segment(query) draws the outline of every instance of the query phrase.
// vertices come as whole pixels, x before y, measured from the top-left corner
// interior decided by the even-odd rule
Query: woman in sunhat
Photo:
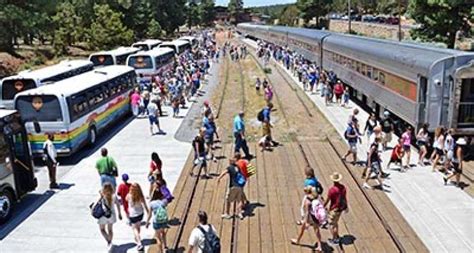
[[[463,147],[465,147],[467,143],[465,139],[463,138],[459,138],[456,142],[454,149],[454,152],[451,161],[452,173],[448,176],[443,178],[445,185],[446,185],[449,180],[453,177],[455,177],[456,181],[452,183],[461,188],[460,183],[460,177],[462,172],[463,164],[463,160],[464,156],[463,151]]]
[[[338,232],[338,222],[342,212],[344,211],[348,212],[348,205],[346,193],[347,192],[345,186],[340,183],[342,176],[339,172],[335,172],[329,177],[333,182],[333,186],[328,190],[328,194],[324,204],[325,208],[329,203],[329,222],[331,226],[331,233],[333,238],[328,240],[330,242],[336,245],[340,244],[340,238]]]

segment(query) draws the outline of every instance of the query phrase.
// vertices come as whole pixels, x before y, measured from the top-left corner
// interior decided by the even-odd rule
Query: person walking
[[[118,169],[117,165],[115,161],[112,157],[108,156],[108,151],[106,148],[102,148],[101,151],[101,158],[98,159],[96,163],[96,168],[100,176],[101,184],[102,186],[107,183],[110,183],[113,187],[115,190],[116,186],[116,178],[118,175]]]
[[[194,175],[194,168],[198,165],[200,165],[200,168],[204,170],[204,178],[209,178],[210,176],[208,175],[206,158],[207,154],[206,155],[205,141],[204,137],[206,129],[205,128],[201,128],[198,134],[194,139],[192,143],[194,151],[194,162],[190,174],[192,178]]]
[[[141,98],[138,87],[137,89],[136,87],[130,98],[131,102],[132,112],[135,117],[136,117],[139,115],[140,109],[140,104]]]
[[[274,93],[272,88],[270,84],[269,85],[267,81],[267,84],[264,89],[264,93],[265,101],[268,103],[272,101]],[[264,84],[266,80],[265,78],[264,82]]]
[[[451,165],[451,161],[453,157],[454,153],[455,143],[454,137],[452,136],[454,133],[454,128],[453,130],[452,128],[447,131],[445,138],[444,148],[444,152],[446,156],[446,158],[444,162],[444,169],[447,173]]]
[[[268,136],[269,139],[273,146],[275,147],[279,145],[279,143],[272,139],[271,128],[273,128],[273,126],[271,123],[271,117],[270,119],[271,112],[273,108],[273,103],[269,102],[267,105],[262,111],[263,120],[262,121],[262,136]]]
[[[255,86],[256,92],[258,96],[260,94],[261,82],[260,78],[258,77],[256,79]]]
[[[353,122],[352,120],[345,131],[344,136],[348,143],[349,148],[345,155],[341,158],[344,162],[348,156],[352,154],[353,159],[352,164],[358,163],[357,162],[357,147],[358,135],[356,129],[354,120]]]
[[[149,104],[148,102],[147,111],[148,109],[148,115],[150,126],[150,132],[152,136],[155,135],[153,128],[154,125],[156,125],[158,129],[158,133],[157,131],[158,134],[164,133],[163,132],[160,127],[158,109],[157,102],[156,100],[152,100]]]
[[[331,228],[332,239],[329,239],[329,243],[330,242],[337,245],[341,243],[340,237],[338,231],[338,222],[343,211],[348,212],[349,208],[346,193],[346,187],[342,184],[340,182],[342,178],[341,174],[335,171],[330,177],[334,185],[328,190],[328,194],[324,204],[325,208],[329,205],[329,221]]]
[[[438,162],[444,154],[444,127],[439,127],[435,129],[434,138],[433,149],[434,147],[433,152],[430,158],[432,165],[432,171],[435,172],[438,164]]]
[[[463,149],[467,144],[466,140],[463,138],[459,138],[456,142],[454,149],[453,156],[451,160],[452,171],[449,176],[443,178],[444,183],[446,186],[448,182],[451,178],[455,177],[456,182],[452,182],[458,187],[463,188],[460,184],[460,177],[462,173],[463,165],[464,154]]]
[[[225,213],[221,217],[225,219],[231,219],[230,210],[231,203],[235,203],[236,207],[235,212],[236,210],[237,215],[240,219],[244,219],[243,212],[243,203],[246,198],[243,190],[243,186],[237,181],[239,176],[244,177],[240,173],[239,169],[236,165],[236,161],[232,158],[233,159],[229,159],[229,165],[226,170],[221,173],[218,178],[218,183],[225,175],[229,175],[229,181],[228,185],[229,187],[227,191],[226,198]]]
[[[364,129],[364,135],[365,133],[368,139],[369,139],[373,132],[375,127],[377,127],[378,123],[377,121],[374,113],[371,113],[369,117],[366,122]]]
[[[419,152],[418,165],[423,166],[425,166],[425,158],[427,154],[428,150],[428,145],[429,135],[428,128],[428,124],[425,123],[420,129],[416,137],[417,142],[416,143],[420,150]]]
[[[52,189],[56,189],[60,188],[56,181],[57,161],[57,151],[53,143],[54,139],[54,134],[50,133],[47,134],[47,139],[44,143],[43,146],[44,160],[46,164],[48,170],[49,182],[50,180],[49,188]]]
[[[406,131],[402,134],[401,138],[403,143],[403,151],[404,155],[402,156],[406,157],[405,165],[403,167],[405,171],[409,168],[410,168],[411,148],[412,129],[409,125],[406,129]]]
[[[168,215],[166,207],[167,207],[168,203],[162,192],[159,189],[154,191],[151,198],[150,205],[151,212],[149,212],[146,224],[146,228],[148,228],[150,224],[151,219],[153,216],[153,228],[155,231],[155,238],[157,243],[158,249],[158,253],[164,253],[168,250],[166,239],[166,231],[169,227],[168,222]]]
[[[211,252],[212,249],[207,249],[212,246],[210,241],[209,243],[210,237],[217,238],[217,232],[214,226],[208,223],[208,218],[207,213],[203,211],[199,211],[198,214],[199,225],[195,228],[192,231],[188,241],[189,248],[188,249],[188,253],[204,253]]]
[[[114,186],[108,182],[102,185],[102,189],[100,192],[100,197],[98,203],[103,203],[106,209],[110,211],[110,216],[106,217],[105,215],[98,219],[99,228],[102,235],[107,242],[108,250],[111,251],[113,246],[112,242],[113,240],[113,226],[117,220],[117,213],[119,220],[122,220],[122,217],[120,209],[120,204],[115,195]]]
[[[239,152],[241,148],[242,149],[244,153],[247,160],[251,160],[252,157],[249,151],[246,140],[245,131],[244,113],[242,110],[239,114],[234,117],[233,126],[233,132],[235,140],[235,144],[234,153]]]
[[[343,102],[342,106],[347,108],[349,106],[350,92],[348,87],[346,87],[343,94]]]
[[[387,111],[384,112],[384,117],[381,122],[382,129],[383,135],[384,136],[382,142],[383,150],[387,150],[388,144],[391,142],[392,138],[392,133],[394,130],[394,125],[392,119],[388,116],[391,114]]]
[[[214,155],[214,136],[216,131],[215,126],[215,124],[210,123],[214,121],[214,117],[212,113],[208,111],[204,117],[203,120],[203,126],[205,129],[204,138],[206,146],[206,152],[208,156],[207,159],[215,161],[213,162],[217,162],[216,156],[215,158]]]
[[[139,252],[144,251],[144,247],[142,243],[140,234],[141,230],[141,223],[143,219],[145,210],[149,215],[150,211],[145,201],[143,193],[139,184],[134,182],[130,187],[130,191],[126,197],[129,209],[128,218],[134,234],[134,238],[137,245],[137,249]]]
[[[148,181],[150,182],[149,195],[151,197],[153,189],[154,182],[157,180],[158,175],[162,175],[162,161],[159,156],[156,152],[153,152],[151,155],[150,170],[148,174]]]
[[[336,104],[341,105],[342,105],[342,101],[341,103],[343,92],[344,94],[344,88],[341,81],[339,80],[338,80],[334,87],[334,93],[336,97]]]
[[[130,190],[131,184],[128,182],[129,178],[128,174],[124,173],[123,175],[122,173],[122,182],[118,187],[117,192],[117,196],[121,197],[120,198],[120,201],[127,217],[129,217],[128,204],[127,198],[126,198]]]
[[[365,180],[363,184],[364,189],[365,188],[369,189],[373,188],[368,184],[368,181],[371,177],[371,173],[375,174],[377,178],[376,180],[378,183],[378,188],[379,186],[382,190],[383,188],[383,182],[381,168],[381,162],[382,164],[378,151],[378,146],[380,142],[380,138],[375,138],[375,142],[371,144],[370,150],[369,151],[367,163],[367,170]]]
[[[397,145],[393,148],[390,159],[386,167],[388,171],[390,168],[391,163],[401,164],[400,165],[400,171],[403,172],[403,169],[402,158],[404,154],[403,151],[403,140],[400,138],[398,141]]]

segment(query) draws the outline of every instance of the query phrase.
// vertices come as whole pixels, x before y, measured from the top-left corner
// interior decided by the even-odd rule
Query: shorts
[[[426,142],[424,141],[418,141],[416,142],[417,146],[421,148],[422,146],[426,146]]]
[[[440,156],[443,156],[444,155],[444,151],[442,149],[436,148],[436,154]]]
[[[401,165],[402,161],[400,158],[395,158],[391,157],[389,162],[392,163],[400,163]]]
[[[335,94],[337,100],[340,100],[342,96],[342,94]]]
[[[452,162],[453,166],[453,168],[452,168],[454,173],[457,174],[461,174],[462,172],[462,168],[461,170],[459,166],[460,164],[456,162]]]
[[[153,222],[153,228],[156,230],[164,229],[169,228],[168,224],[166,223],[157,223]]]
[[[333,226],[337,225],[338,222],[340,218],[342,212],[335,209],[334,210],[330,210],[328,216],[329,220],[329,224]]]
[[[406,151],[410,151],[410,145],[403,145],[403,150]]]
[[[204,138],[205,143],[209,145],[211,145],[215,142],[214,141],[213,135],[205,135]]]
[[[371,165],[370,171],[375,174],[378,175],[379,175],[381,171],[380,166],[380,162],[376,161],[377,162],[372,162]]]
[[[116,180],[114,176],[109,175],[105,174],[101,174],[100,177],[102,187],[105,183],[109,183],[112,184],[113,187],[116,188]]]
[[[144,216],[142,213],[141,215],[134,217],[129,217],[130,224],[134,224],[139,223],[143,220],[143,216]]]
[[[228,202],[240,202],[244,200],[245,199],[243,189],[244,188],[235,186],[230,188],[229,189],[226,197]]]
[[[390,132],[386,132],[388,133],[384,133],[383,142],[384,143],[386,144],[392,141],[392,133]]]
[[[357,142],[348,142],[349,146],[350,153],[351,152],[355,154],[357,153]]]
[[[262,128],[262,135],[264,136],[269,135],[267,136],[271,136],[271,129],[269,124],[265,123],[263,123]]]
[[[158,124],[158,120],[156,116],[151,116],[150,114],[149,119],[150,125],[156,124],[157,126]]]

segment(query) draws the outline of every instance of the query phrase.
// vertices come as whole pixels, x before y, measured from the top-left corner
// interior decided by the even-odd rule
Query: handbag
[[[256,173],[256,167],[253,165],[249,163],[247,167],[247,174],[249,177],[255,175]]]
[[[91,213],[94,218],[99,219],[102,217],[110,218],[111,216],[111,209],[104,203],[104,199],[102,196],[95,204],[91,204]]]
[[[117,177],[118,175],[118,170],[113,166],[111,166],[109,157],[105,158],[107,159],[107,165],[109,173],[111,173],[112,176]]]

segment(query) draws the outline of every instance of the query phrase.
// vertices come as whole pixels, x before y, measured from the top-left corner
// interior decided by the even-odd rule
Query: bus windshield
[[[41,122],[59,122],[63,121],[61,110],[58,98],[52,95],[43,95],[41,96],[22,96],[18,97],[16,104],[16,109],[20,112],[22,120],[26,122],[35,120]]]
[[[94,66],[103,66],[114,65],[114,61],[112,56],[110,55],[94,55],[90,57],[90,61],[93,62]]]
[[[23,91],[31,89],[36,88],[36,85],[34,80],[30,79],[22,79],[18,80],[13,79],[9,80],[4,80],[2,86],[2,99],[7,100],[12,100],[16,94],[22,91]]]
[[[132,56],[134,57],[130,57],[129,60],[128,65],[136,69],[149,69],[153,68],[153,65],[152,60],[150,56]]]

